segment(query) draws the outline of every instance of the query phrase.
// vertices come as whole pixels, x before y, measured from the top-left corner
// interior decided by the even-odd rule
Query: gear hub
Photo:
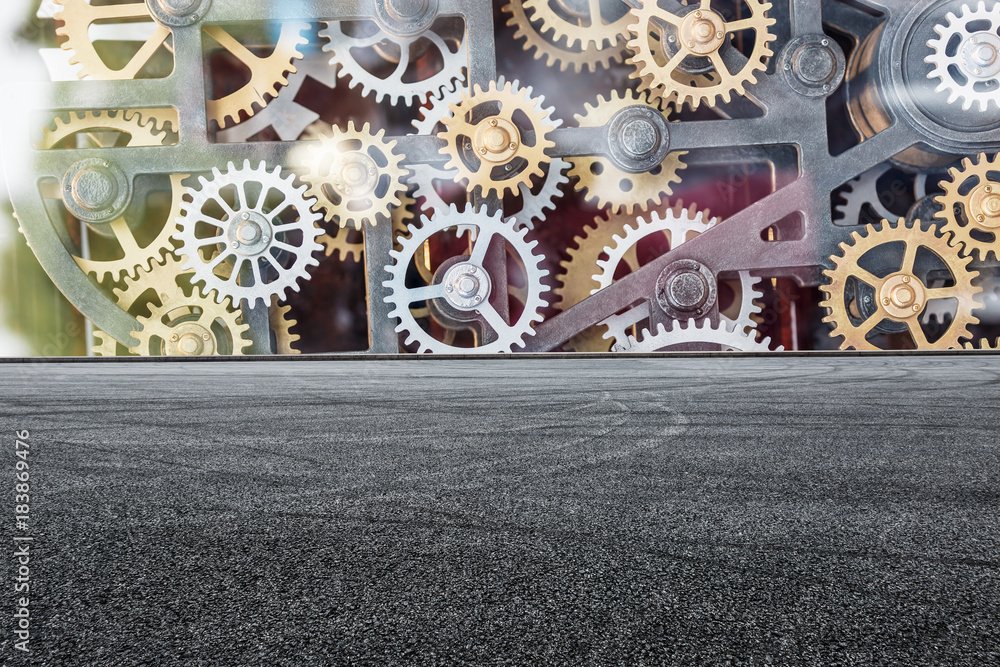
[[[616,113],[608,124],[608,144],[611,158],[616,166],[627,173],[636,174],[647,172],[663,162],[669,152],[669,131],[667,122],[662,113],[644,104],[637,104],[622,109]]]
[[[694,54],[700,56],[706,56],[717,51],[722,46],[726,32],[725,21],[716,12],[709,10],[696,10],[685,17],[681,24],[680,31],[682,43]]]
[[[657,301],[662,310],[674,319],[686,319],[703,316],[713,307],[717,299],[717,286],[715,277],[711,270],[698,262],[690,260],[680,260],[667,266],[658,278],[656,289]]]
[[[846,61],[842,50],[834,41],[824,35],[810,35],[793,39],[783,50],[781,59],[782,63],[781,67],[788,85],[799,94],[810,97],[818,97],[827,95],[840,86],[846,72]]]
[[[210,4],[211,0],[145,0],[151,15],[157,22],[170,27],[182,27],[190,25],[198,21]]]
[[[885,313],[892,319],[903,321],[921,311],[926,300],[926,289],[919,279],[907,273],[899,273],[887,278],[880,289],[879,296]]]
[[[376,5],[376,18],[380,28],[389,35],[401,38],[414,37],[426,31],[433,23],[437,16],[438,10],[438,0],[377,0]]]
[[[78,219],[90,223],[100,223],[109,222],[121,216],[127,207],[131,197],[131,185],[123,171],[112,162],[96,158],[88,158],[74,163],[67,171],[62,180],[63,190],[63,200],[68,211]]]
[[[469,262],[461,262],[454,265],[446,272],[443,282],[445,289],[445,297],[449,304],[458,309],[464,311],[474,310],[482,303],[488,299],[491,291],[491,283],[488,275],[481,267]]]

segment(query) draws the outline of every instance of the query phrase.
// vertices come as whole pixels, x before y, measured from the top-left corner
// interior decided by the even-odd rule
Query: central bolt
[[[479,288],[479,282],[472,276],[467,275],[458,280],[457,289],[459,295],[465,298],[475,295]]]
[[[241,243],[252,244],[259,239],[261,235],[261,229],[255,222],[247,222],[242,224],[241,224],[237,232],[237,237]]]
[[[680,310],[693,311],[703,305],[707,296],[707,286],[700,274],[692,272],[687,272],[676,275],[670,282],[668,288],[668,297],[671,303]]]
[[[367,170],[361,165],[357,163],[351,163],[342,169],[342,179],[347,183],[354,185],[360,185],[367,179]]]
[[[710,41],[713,37],[715,30],[713,24],[707,20],[700,20],[696,22],[692,32],[698,41],[704,43]]]
[[[199,354],[202,349],[202,341],[197,337],[192,334],[185,334],[180,340],[178,344],[178,348],[182,355],[193,356]]]
[[[118,196],[118,188],[113,176],[104,170],[97,167],[81,170],[72,180],[72,192],[74,199],[78,205],[90,211],[98,211],[111,205]]]
[[[648,119],[638,118],[627,123],[622,129],[622,142],[626,150],[633,156],[640,157],[648,154],[654,151],[658,144],[658,135],[655,127]]]
[[[499,153],[506,149],[511,142],[509,134],[504,129],[497,127],[493,127],[484,133],[484,143],[487,149],[493,153]]]
[[[982,207],[985,213],[990,217],[1000,217],[1000,195],[996,194],[992,194],[983,199]]]
[[[985,44],[980,46],[975,52],[972,59],[979,65],[986,66],[993,64],[997,58],[997,50],[991,45]]]
[[[427,8],[427,4],[426,0],[387,0],[386,5],[390,14],[399,19],[403,20],[416,18],[422,15]]]

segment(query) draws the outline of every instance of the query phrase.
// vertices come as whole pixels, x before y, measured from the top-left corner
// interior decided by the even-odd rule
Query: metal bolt
[[[376,169],[373,167],[369,169],[369,175],[375,175],[376,173]]]
[[[791,65],[787,63],[783,65],[783,67],[785,71],[791,70]]]
[[[478,295],[474,298],[474,303],[479,303],[482,301],[482,297]]]
[[[446,291],[449,292],[449,293],[454,291],[453,285],[449,284],[446,287]]]
[[[270,241],[270,237],[266,235],[265,234],[262,238],[262,242],[266,244],[267,243]]]
[[[699,10],[695,12],[695,17],[697,18],[701,18],[702,16],[702,12]]]
[[[211,337],[210,336],[208,333],[204,333],[202,337],[204,341],[209,341]]]
[[[480,154],[484,155],[487,153],[487,149],[484,147],[482,148],[480,148]]]
[[[883,305],[887,306],[890,305],[890,299],[888,298],[883,298],[882,301]]]
[[[722,39],[724,36],[724,32],[720,31],[719,30],[716,34],[716,38],[718,39]]]
[[[495,127],[498,123],[497,118],[496,120],[495,118],[490,120],[490,125]]]
[[[823,90],[825,91],[829,91],[830,89],[830,85],[828,84],[824,84],[823,86]]]
[[[234,240],[231,244],[231,247],[234,249],[238,249],[240,246],[239,242],[235,241]]]
[[[984,187],[986,193],[988,193],[992,192],[992,187],[988,185]]]
[[[697,271],[701,270],[699,269],[701,268],[699,263],[696,262],[691,265],[693,270]]]
[[[517,146],[516,142],[512,142],[508,145],[511,150],[515,150],[517,147]]]
[[[978,222],[984,222],[985,220],[985,216],[983,215],[978,215],[976,218]]]
[[[921,309],[921,304],[917,303],[918,304],[914,304],[912,308],[914,312],[919,312]]]
[[[351,195],[352,193],[352,189],[349,187],[345,187],[344,189],[344,193],[347,195]]]
[[[828,46],[829,42],[829,40],[824,38],[824,39],[821,40],[821,45],[824,46]]]
[[[673,35],[669,35],[668,37],[668,41],[672,43],[676,41],[676,39]]]
[[[242,212],[241,218],[244,220],[248,220],[250,216],[248,212],[244,212],[243,214]]]
[[[902,282],[905,283],[909,283],[910,281],[910,277],[908,276],[903,276],[902,278]]]
[[[172,342],[176,342],[179,340],[179,336],[176,334],[172,334],[170,337],[170,341]]]

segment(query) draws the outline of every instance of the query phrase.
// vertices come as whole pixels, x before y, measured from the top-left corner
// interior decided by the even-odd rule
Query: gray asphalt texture
[[[535,665],[1000,665],[1000,357],[934,357],[420,361],[137,364],[0,364],[0,477],[12,480],[14,429],[30,429],[32,485],[32,663],[69,665],[500,664]],[[0,606],[4,664],[24,662],[11,646],[11,612]],[[13,576],[13,558],[1,556],[6,582]],[[2,510],[10,534],[13,508]]]

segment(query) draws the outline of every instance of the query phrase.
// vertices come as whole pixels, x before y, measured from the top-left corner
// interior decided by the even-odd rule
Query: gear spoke
[[[491,328],[496,335],[500,336],[506,331],[510,329],[510,325],[505,321],[494,307],[489,301],[485,301],[477,309],[477,311]]]

